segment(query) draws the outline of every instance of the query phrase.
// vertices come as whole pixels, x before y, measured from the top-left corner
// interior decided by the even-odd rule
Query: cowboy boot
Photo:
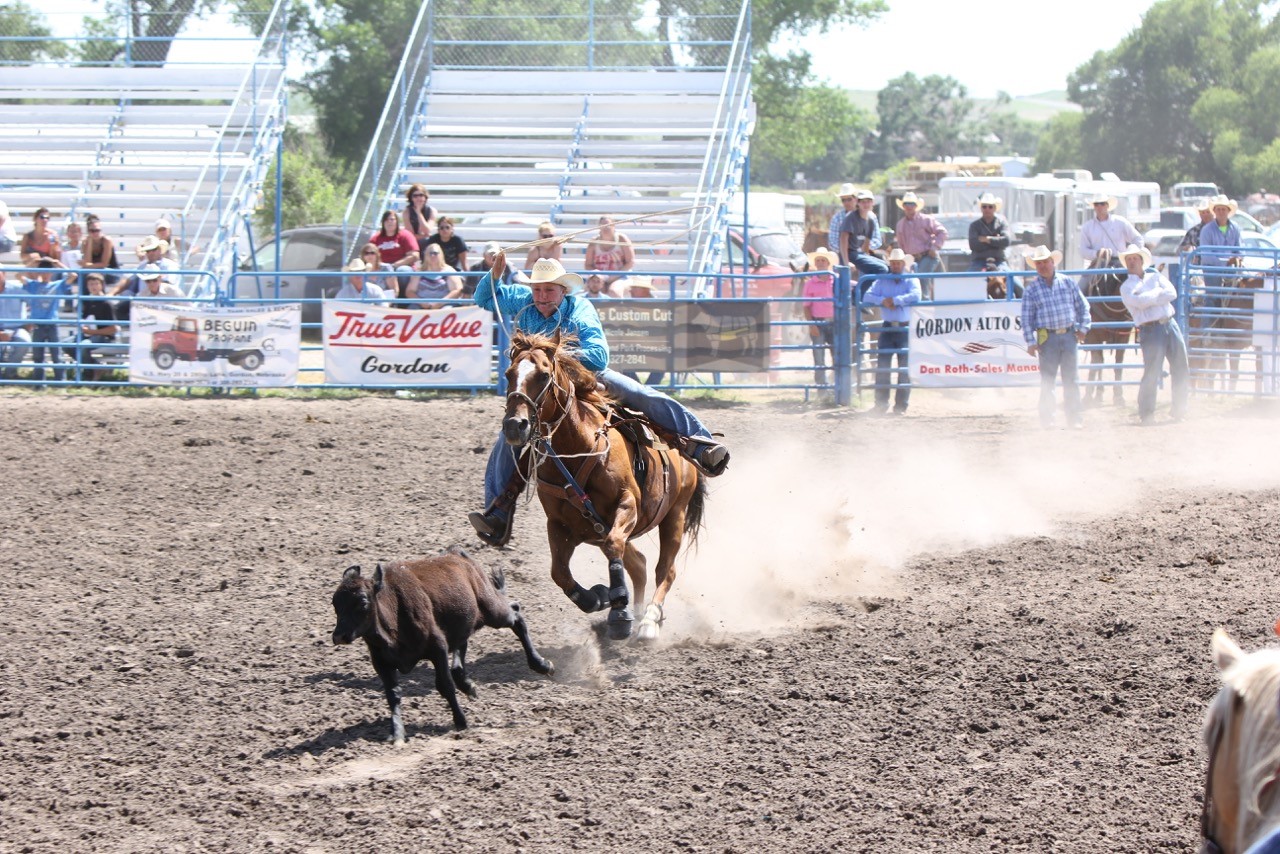
[[[527,479],[521,472],[524,460],[522,458],[515,472],[502,492],[484,512],[472,511],[467,517],[482,541],[494,547],[502,547],[509,542],[513,527],[513,520],[518,498],[523,491]]]
[[[697,437],[686,437],[680,447],[682,454],[691,461],[705,474],[709,477],[717,477],[726,470],[730,457],[728,448],[713,439]]]

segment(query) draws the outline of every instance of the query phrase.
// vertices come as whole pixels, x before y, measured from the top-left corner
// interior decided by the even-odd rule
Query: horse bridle
[[[544,423],[540,411],[544,396],[553,387],[560,390],[560,386],[553,371],[549,373],[547,381],[537,396],[532,398],[522,390],[518,389],[509,393],[506,398],[508,407],[512,404],[513,398],[517,402],[523,401],[528,404],[531,415],[531,427],[529,444],[538,439],[549,442],[552,436],[569,413],[574,391],[571,382],[566,394],[561,416],[544,433],[541,428]]]

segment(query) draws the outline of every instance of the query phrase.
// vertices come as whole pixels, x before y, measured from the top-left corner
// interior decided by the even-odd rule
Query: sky
[[[1066,88],[1067,76],[1099,50],[1111,48],[1140,24],[1142,15],[1157,0],[1074,0],[1068,3],[1039,0],[988,0],[961,4],[946,0],[887,0],[890,10],[866,28],[848,27],[788,43],[792,49],[799,47],[812,53],[814,74],[834,85],[853,90],[878,90],[891,80],[909,71],[920,77],[936,74],[953,77],[967,87],[970,97],[991,98],[1001,90],[1017,97]]]

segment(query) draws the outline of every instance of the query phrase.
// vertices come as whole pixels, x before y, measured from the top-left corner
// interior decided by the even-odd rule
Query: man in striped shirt
[[[1063,390],[1063,406],[1069,427],[1082,428],[1080,396],[1077,381],[1078,345],[1084,342],[1091,323],[1088,303],[1073,279],[1056,273],[1056,264],[1061,261],[1062,253],[1040,246],[1027,258],[1035,267],[1037,274],[1025,291],[1022,302],[1021,323],[1028,354],[1038,357],[1041,382],[1040,415],[1042,427],[1053,427],[1055,410],[1054,389],[1055,375],[1061,370]]]
[[[827,246],[838,252],[840,245],[840,233],[845,217],[856,208],[856,195],[857,191],[854,185],[850,183],[845,183],[840,186],[837,195],[842,206],[834,213],[830,221]]]

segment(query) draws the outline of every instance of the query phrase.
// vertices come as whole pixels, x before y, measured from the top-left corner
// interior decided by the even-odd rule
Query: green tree
[[[859,141],[871,125],[867,116],[852,103],[845,91],[811,82],[809,54],[793,53],[784,58],[763,55],[756,64],[753,73],[753,91],[758,104],[757,127],[752,139],[752,179],[769,184],[789,184],[796,172],[804,172],[810,181],[825,182],[845,180],[852,175],[861,153]]]
[[[68,53],[65,42],[49,39],[52,33],[45,23],[43,14],[24,2],[0,3],[0,35],[16,40],[0,42],[0,62],[7,64],[19,64],[64,58]]]
[[[1078,112],[1062,112],[1053,117],[1041,135],[1037,146],[1034,166],[1035,172],[1049,172],[1058,168],[1081,168],[1085,158],[1082,141],[1083,114]]]
[[[78,51],[81,61],[97,64],[125,59],[132,64],[162,65],[166,62],[174,39],[189,23],[223,6],[222,0],[107,0],[103,16],[98,18],[86,17],[84,21],[84,35],[90,39],[82,43]],[[115,37],[121,33],[120,21],[126,21],[132,41],[128,43]]]
[[[334,223],[342,221],[348,199],[349,188],[354,177],[347,165],[336,160],[325,151],[322,141],[315,135],[301,134],[292,127],[286,130],[284,142],[281,218],[284,229],[320,223]],[[263,204],[254,214],[255,225],[263,235],[272,234],[275,226],[274,208],[276,193],[277,168],[274,162],[263,185]]]
[[[883,168],[889,164],[907,158],[929,160],[955,154],[967,145],[966,124],[973,106],[965,87],[953,78],[934,75],[920,78],[910,71],[889,82],[877,95],[878,135],[876,145],[869,162],[864,161],[867,171]]]

